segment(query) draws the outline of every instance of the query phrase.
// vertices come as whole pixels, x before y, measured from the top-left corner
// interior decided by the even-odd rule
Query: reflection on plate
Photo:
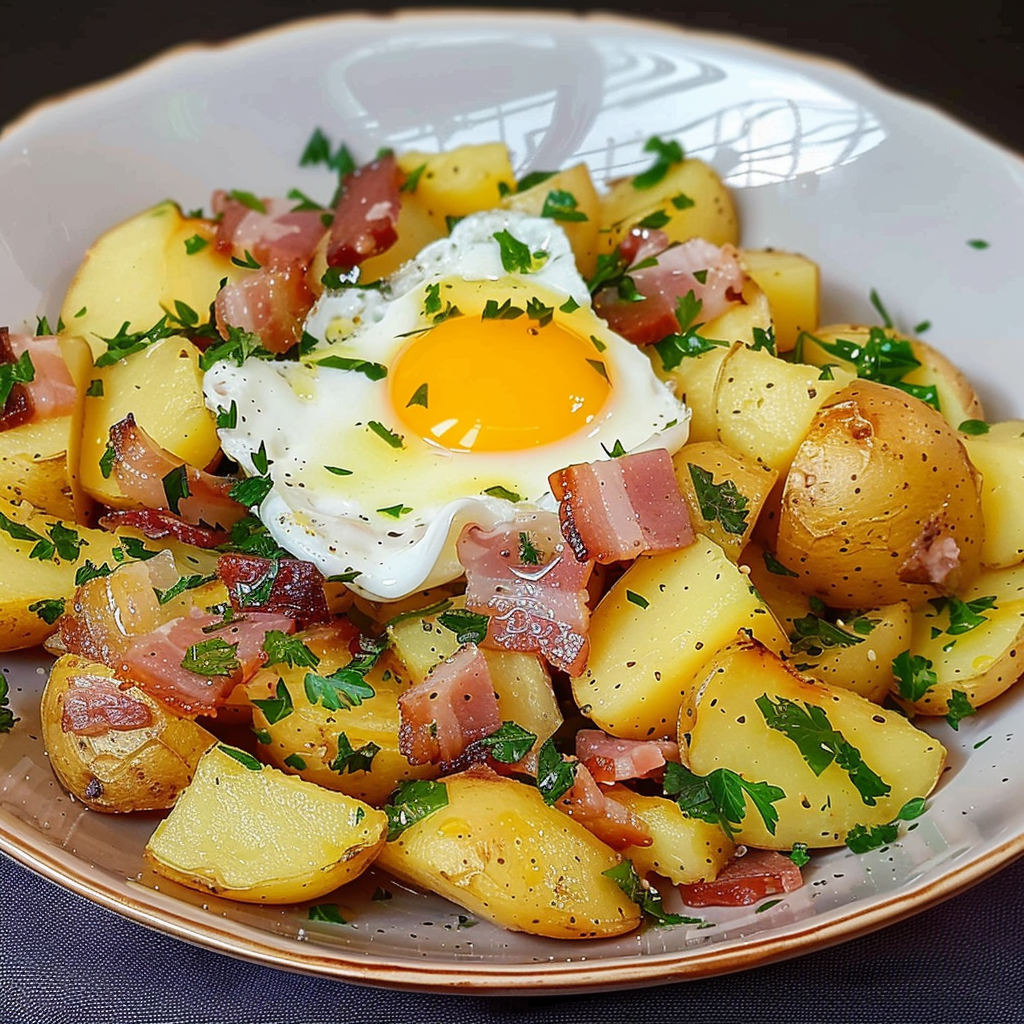
[[[709,160],[738,192],[745,244],[803,250],[823,265],[824,321],[869,319],[868,292],[877,287],[898,325],[932,322],[928,339],[969,370],[993,419],[1024,415],[1024,399],[1009,390],[1004,376],[1018,312],[1012,253],[1024,232],[1024,164],[926,108],[903,101],[842,68],[732,40],[617,19],[446,13],[392,18],[344,17],[282,29],[218,50],[181,50],[123,79],[39,109],[0,137],[0,308],[15,330],[55,310],[85,247],[103,228],[169,195],[188,208],[204,205],[215,187],[258,189],[267,194],[320,185],[319,172],[296,165],[311,128],[320,125],[364,158],[383,146],[429,150],[498,139],[508,143],[518,172],[584,160],[605,180],[644,167],[643,142],[651,133],[681,138],[690,154]],[[885,924],[950,895],[1024,852],[1023,769],[1011,746],[1024,721],[1024,694],[1011,692],[953,731],[943,721],[931,726],[950,750],[950,764],[926,814],[896,844],[863,856],[839,850],[814,857],[805,886],[762,913],[746,908],[705,912],[714,927],[679,926],[588,944],[526,937],[468,921],[450,903],[388,883],[394,899],[375,903],[372,873],[337,894],[347,925],[310,922],[304,908],[249,907],[198,895],[156,878],[142,866],[141,851],[156,818],[120,819],[89,812],[63,794],[49,768],[39,737],[38,697],[45,679],[45,659],[31,652],[4,658],[13,709],[23,720],[0,740],[0,848],[56,881],[136,920],[218,950],[275,965],[379,985],[425,989],[576,990],[649,984],[734,970],[819,947]]]

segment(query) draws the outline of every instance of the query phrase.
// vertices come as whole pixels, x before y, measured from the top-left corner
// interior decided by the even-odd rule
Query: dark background
[[[308,1024],[423,1021],[566,1022],[621,1022],[866,1021],[1024,1021],[1024,860],[940,906],[867,937],[793,960],[731,976],[636,992],[574,997],[508,999],[402,995],[289,974],[241,962],[144,930],[37,878],[0,855],[0,1024],[155,1022],[200,1024],[217,1021]],[[614,10],[700,29],[729,32],[843,61],[889,86],[936,105],[1002,143],[1024,152],[1024,3],[963,2],[944,11],[937,3],[719,0],[715,7],[683,3],[680,9],[641,3]],[[309,0],[287,3],[262,0],[177,0],[168,4],[125,0],[72,6],[60,2],[0,0],[0,127],[39,100],[128,69],[169,47],[196,41],[214,43],[294,18],[365,9]]]

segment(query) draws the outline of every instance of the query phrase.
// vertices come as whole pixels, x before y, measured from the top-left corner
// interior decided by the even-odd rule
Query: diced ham
[[[682,884],[680,890],[684,903],[694,907],[717,906],[749,906],[768,896],[793,891],[801,887],[803,882],[799,867],[788,857],[776,851],[747,849],[744,855],[734,857],[718,875],[714,881]]]
[[[232,553],[221,555],[218,560],[217,574],[228,590],[232,606],[239,611],[259,611],[285,614],[295,619],[303,626],[330,621],[331,617],[324,590],[325,579],[320,571],[312,562],[289,558],[276,560],[253,555]]]
[[[111,731],[127,731],[150,726],[154,720],[152,709],[144,702],[122,690],[115,679],[97,675],[74,675],[70,680],[62,701],[61,728],[63,732],[70,732],[80,736],[99,736]]]
[[[676,316],[678,301],[690,292],[702,303],[697,322],[706,323],[720,315],[734,303],[741,301],[745,276],[735,248],[730,245],[719,247],[697,237],[678,245],[669,245],[667,237],[661,232],[636,229],[620,247],[620,251],[632,266],[653,259],[655,264],[626,271],[641,299],[634,301],[622,298],[615,287],[599,289],[594,298],[594,308],[617,333],[638,345],[651,344],[679,331],[680,326]]]
[[[676,742],[668,740],[633,740],[614,737],[595,729],[582,729],[576,733],[576,755],[587,767],[598,782],[608,783],[659,776],[667,761],[679,762],[679,748]]]
[[[458,557],[467,575],[466,604],[470,609],[490,616],[484,645],[499,649],[538,653],[554,666],[575,675],[582,672],[589,652],[587,584],[594,563],[579,561],[563,543],[555,513],[539,512],[488,531],[472,525],[465,528],[457,543]]]
[[[401,205],[401,175],[393,154],[388,154],[346,176],[342,184],[342,191],[335,209],[327,249],[328,266],[351,269],[369,258],[387,250],[397,240],[397,223]]]
[[[73,412],[77,401],[77,388],[61,353],[58,337],[54,336],[36,337],[24,334],[11,334],[6,327],[0,327],[0,363],[16,363],[27,352],[33,368],[32,380],[14,385],[0,413],[0,430],[7,429],[26,423],[69,415]]]
[[[623,803],[615,799],[615,790],[604,791],[597,783],[585,765],[578,762],[573,786],[554,803],[556,807],[577,821],[603,841],[614,848],[621,849],[630,846],[650,846],[654,839],[645,823]]]
[[[191,524],[167,511],[154,509],[139,509],[135,510],[108,510],[99,521],[104,528],[113,531],[120,527],[129,527],[138,530],[151,539],[159,539],[169,536],[192,546],[207,549],[218,547],[226,542],[230,536],[227,531],[216,530]]]
[[[261,666],[265,658],[262,646],[267,631],[295,632],[294,620],[284,615],[250,612],[226,623],[221,616],[207,614],[194,609],[192,614],[171,620],[154,631],[133,639],[124,656],[125,671],[146,693],[185,715],[212,714],[224,703],[235,686],[251,677]],[[236,645],[218,671],[200,672],[184,667],[187,652],[195,645],[208,647],[213,640],[220,640],[230,647]]]
[[[944,522],[940,520],[927,523],[912,546],[910,554],[899,570],[898,577],[902,582],[947,587],[961,565],[961,554],[959,544]]]
[[[136,422],[132,413],[110,427],[110,442],[114,454],[112,472],[124,497],[142,507],[176,511],[171,509],[163,479],[183,467],[189,493],[177,502],[176,514],[190,523],[228,528],[246,514],[245,508],[227,495],[234,482],[230,479],[218,477],[184,463],[181,459],[159,446]]]
[[[321,210],[295,210],[295,201],[277,197],[260,199],[261,210],[219,189],[212,196],[212,210],[219,218],[215,247],[221,252],[246,262],[246,252],[262,266],[299,261],[308,262],[326,230]]]
[[[496,731],[501,725],[501,718],[487,663],[481,651],[475,645],[467,644],[432,670],[424,681],[402,692],[399,698],[399,750],[412,765],[454,762],[470,744]]]
[[[559,518],[562,535],[580,561],[592,560],[603,564],[635,557],[642,553],[674,550],[693,543],[694,534],[687,506],[677,485],[671,458],[665,449],[656,449],[590,463],[572,465],[549,476],[549,484],[559,504]]]
[[[299,261],[270,263],[236,282],[225,284],[215,298],[215,318],[220,332],[226,339],[229,325],[258,335],[263,347],[274,353],[284,353],[301,339],[305,319],[316,299],[306,284],[306,263]]]

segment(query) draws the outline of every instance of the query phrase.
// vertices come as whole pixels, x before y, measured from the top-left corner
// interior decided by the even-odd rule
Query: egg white
[[[554,221],[507,211],[490,211],[460,220],[449,237],[427,247],[380,290],[356,289],[324,293],[307,320],[306,331],[324,342],[301,362],[248,360],[241,366],[219,362],[207,372],[203,386],[211,410],[237,408],[236,426],[219,430],[223,450],[251,474],[259,472],[252,457],[264,447],[274,485],[258,514],[281,547],[318,565],[325,575],[356,574],[351,587],[370,599],[394,600],[461,575],[454,545],[463,527],[471,523],[490,528],[513,517],[518,507],[555,507],[547,483],[549,474],[568,465],[607,457],[616,444],[628,452],[654,446],[676,450],[687,438],[687,411],[668,386],[656,378],[644,353],[612,332],[590,309],[589,295],[564,233]],[[518,451],[452,451],[403,428],[389,394],[387,377],[375,381],[359,370],[318,366],[316,362],[332,356],[391,367],[402,350],[454,306],[465,316],[480,316],[488,299],[524,308],[532,300],[548,308],[556,323],[594,343],[594,359],[612,386],[603,408],[581,429],[561,440]],[[505,271],[495,233],[506,229],[540,255],[526,274]]]

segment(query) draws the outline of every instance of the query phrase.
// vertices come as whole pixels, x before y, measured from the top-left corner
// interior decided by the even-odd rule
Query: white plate
[[[517,170],[558,167],[583,158],[602,180],[645,167],[641,146],[650,134],[681,138],[690,154],[710,161],[737,192],[746,244],[802,250],[822,263],[826,320],[870,320],[869,290],[876,287],[899,326],[933,322],[927,338],[970,371],[993,419],[1024,415],[1024,401],[1007,377],[1019,338],[1019,239],[1024,236],[1024,162],[929,109],[892,95],[844,68],[734,40],[619,19],[447,12],[386,19],[354,16],[300,24],[220,48],[179,50],[118,81],[93,88],[32,112],[0,137],[0,311],[14,329],[55,311],[87,244],[112,223],[170,195],[187,208],[207,205],[216,186],[278,194],[295,185],[317,195],[329,187],[324,171],[298,168],[298,155],[316,125],[366,159],[380,147],[432,149],[499,139],[509,144]],[[1024,692],[1011,692],[953,731],[941,721],[932,727],[950,749],[950,765],[924,817],[893,846],[861,857],[841,850],[815,856],[804,887],[770,908],[710,911],[715,927],[650,929],[623,939],[584,943],[537,939],[465,922],[451,904],[389,884],[396,898],[384,903],[369,899],[379,878],[369,876],[337,895],[350,926],[311,923],[302,909],[252,908],[190,893],[142,870],[141,851],[156,818],[119,819],[86,811],[61,792],[39,741],[38,696],[45,678],[44,659],[33,652],[4,659],[19,725],[0,739],[0,848],[64,886],[147,925],[218,950],[270,964],[378,985],[424,989],[573,990],[640,985],[736,970],[846,939],[915,912],[975,882],[1024,852],[1024,763],[1013,747],[1024,724]]]

